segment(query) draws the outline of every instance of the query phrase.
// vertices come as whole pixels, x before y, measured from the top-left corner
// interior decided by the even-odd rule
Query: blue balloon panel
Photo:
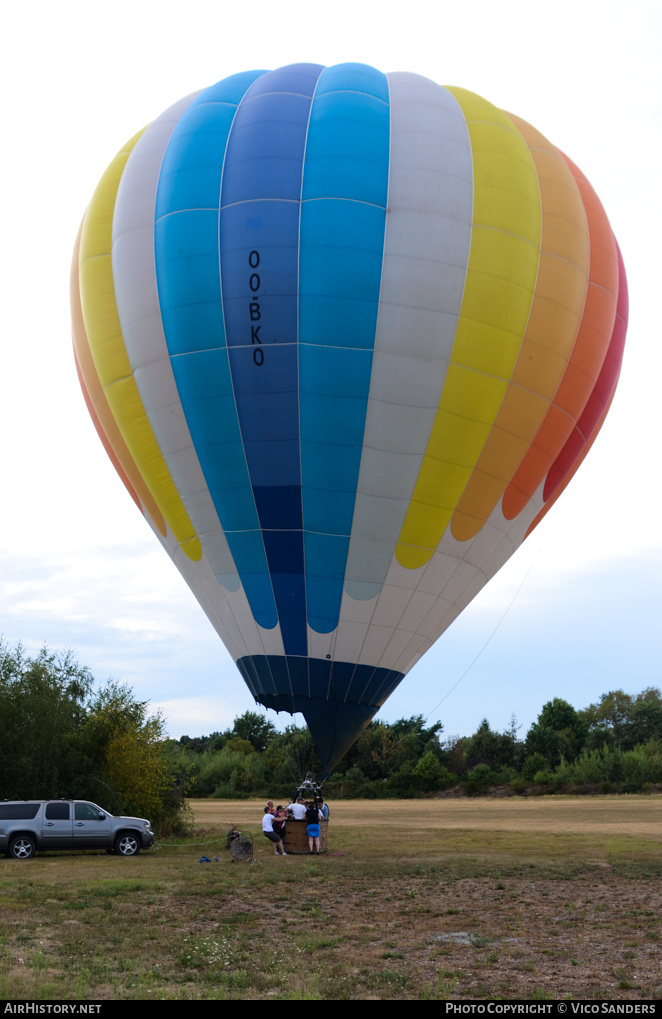
[[[297,299],[299,224],[304,152],[312,95],[322,67],[303,65],[263,75],[246,93],[238,107],[225,154],[220,215],[220,253],[223,300],[230,365],[238,419],[286,654],[307,656],[298,398]]]

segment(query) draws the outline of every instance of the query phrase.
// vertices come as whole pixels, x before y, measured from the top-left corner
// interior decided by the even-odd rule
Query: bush
[[[452,787],[458,784],[458,776],[451,771],[447,767],[442,767],[440,775],[440,780],[437,788],[441,791]]]
[[[430,750],[423,755],[414,768],[411,775],[417,780],[417,785],[424,791],[433,791],[444,788],[445,773],[450,774],[447,769],[443,767],[433,752]]]
[[[489,766],[485,764],[480,764],[467,773],[466,781],[467,792],[471,795],[481,792],[488,788],[494,784],[494,774]]]
[[[592,751],[588,750],[583,752],[574,763],[574,777],[575,781],[584,784],[596,784],[604,780],[605,776],[605,772],[603,752],[599,750]]]
[[[621,787],[623,792],[633,792],[641,789],[644,783],[649,780],[649,770],[647,756],[644,747],[637,747],[624,753],[622,759],[622,785]]]
[[[526,758],[522,767],[522,777],[530,782],[534,780],[536,773],[549,769],[549,761],[541,752],[535,752]]]
[[[411,768],[407,766],[403,766],[400,770],[393,775],[388,781],[386,785],[390,787],[396,795],[406,799],[416,795],[419,790],[418,785]]]
[[[519,777],[517,771],[513,768],[508,767],[500,769],[494,773],[494,784],[500,786],[509,784]]]

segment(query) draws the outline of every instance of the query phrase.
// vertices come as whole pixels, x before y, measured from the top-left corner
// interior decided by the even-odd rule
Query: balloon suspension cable
[[[302,760],[299,751],[300,750],[298,740],[295,744],[296,763],[297,767],[294,777],[297,783],[302,783],[309,771],[312,760],[312,749],[306,754],[305,765],[302,765]]]
[[[427,722],[431,716],[459,685],[468,674],[481,656],[493,638],[505,619],[522,589],[533,567],[530,566],[525,575],[499,620],[474,658],[459,678],[443,697],[430,711],[423,719],[423,723]],[[412,734],[413,730],[405,734],[394,744],[376,758],[377,761],[382,760],[396,750],[407,737]]]
[[[530,566],[501,617],[477,654],[463,673],[452,687],[447,692],[444,696],[431,710],[425,717],[424,721],[427,721],[431,716],[459,685],[471,670],[483,653],[501,626],[523,587],[533,567]]]

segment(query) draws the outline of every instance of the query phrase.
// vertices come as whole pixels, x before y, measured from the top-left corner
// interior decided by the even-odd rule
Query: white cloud
[[[151,708],[155,711],[161,711],[167,722],[168,732],[175,738],[179,738],[183,735],[194,735],[209,734],[213,731],[222,731],[231,726],[236,715],[244,712],[235,709],[231,703],[219,696],[200,696],[198,697],[178,698],[152,703]]]

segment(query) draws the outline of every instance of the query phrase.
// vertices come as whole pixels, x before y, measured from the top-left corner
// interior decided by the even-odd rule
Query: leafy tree
[[[412,771],[412,775],[417,781],[420,788],[424,791],[437,791],[452,785],[456,780],[455,776],[439,762],[439,758],[429,749],[420,759]]]
[[[147,724],[139,734],[126,730],[118,732],[109,740],[106,753],[105,776],[109,785],[116,791],[126,814],[144,816],[159,822],[164,814],[164,801],[173,786],[159,731]]]
[[[629,730],[622,749],[630,749],[637,745],[648,743],[652,740],[662,742],[662,692],[657,688],[648,688],[637,696],[632,706]]]
[[[600,703],[580,712],[558,697],[545,704],[524,743],[518,737],[519,727],[514,716],[505,732],[494,732],[485,718],[471,738],[452,737],[440,743],[441,721],[428,726],[421,714],[389,723],[371,721],[337,767],[326,787],[329,796],[413,796],[446,788],[463,775],[469,794],[509,781],[520,771],[522,777],[515,780],[523,791],[530,780],[557,789],[577,784],[636,789],[646,782],[658,782],[662,776],[662,694],[652,687],[633,698],[620,691],[602,696]],[[193,739],[185,736],[175,748],[177,786],[199,795],[229,796],[279,794],[289,786],[291,790],[309,770],[320,774],[320,765],[308,729],[291,725],[282,733],[273,733],[261,715],[248,712],[223,733]],[[606,747],[604,735],[618,729],[620,742],[633,750]],[[590,740],[602,735],[598,748],[591,747]],[[264,751],[255,750],[256,743],[267,744]],[[268,732],[259,733],[264,723]]]
[[[466,759],[465,748],[468,740],[455,735],[446,740],[444,745],[445,757],[449,770],[458,776],[464,772],[466,767]]]
[[[110,811],[145,816],[162,825],[170,811],[170,793],[174,787],[167,744],[164,737],[165,723],[160,713],[149,717],[147,702],[136,701],[129,687],[110,681],[91,698],[82,731],[82,740],[87,756],[96,766],[96,772],[89,775],[90,786],[96,781],[95,797],[100,798],[102,788],[105,803]]]
[[[236,736],[228,739],[225,745],[224,749],[230,753],[240,754],[244,756],[251,755],[256,753],[253,743],[246,739]]]
[[[136,701],[130,688],[126,685],[109,680],[106,685],[95,693],[88,702],[85,723],[85,734],[90,746],[105,752],[110,741],[118,732],[133,732],[140,731],[147,721],[148,703]],[[157,714],[159,735],[162,735],[163,723],[160,715]]]
[[[348,776],[350,770],[359,770],[363,776],[363,780],[379,780],[401,769],[412,757],[416,738],[408,732],[394,732],[392,727],[376,722],[372,722],[360,735],[348,759],[350,767],[347,771]]]
[[[225,745],[227,737],[227,733],[215,732],[208,736],[196,737],[190,737],[184,734],[179,741],[179,745],[194,754],[202,754],[208,751],[217,752],[221,750]]]
[[[503,769],[516,767],[519,759],[520,747],[512,728],[504,733],[497,733],[491,730],[488,720],[483,718],[476,733],[465,742],[464,749],[467,767],[473,768],[480,764],[485,764],[495,771]]]
[[[429,751],[440,757],[443,755],[439,737],[443,729],[443,725],[439,720],[426,728],[424,715],[418,714],[406,719],[400,719],[389,726],[390,733],[396,738],[412,739],[410,745],[419,756]]]
[[[20,643],[14,650],[0,641],[0,717],[2,729],[0,744],[0,795],[5,798],[46,797],[73,795],[78,785],[78,775],[81,769],[80,727],[85,715],[85,702],[93,684],[89,671],[76,663],[71,652],[53,653],[44,647],[33,660],[26,656]]]
[[[552,767],[556,767],[560,762],[562,757],[569,761],[573,761],[583,749],[587,733],[587,724],[566,700],[555,698],[544,705],[536,723],[533,724],[527,735],[525,746],[525,752],[527,757],[535,753],[541,753]]]
[[[250,742],[257,753],[264,752],[277,734],[275,726],[261,714],[247,710],[243,715],[235,718],[232,729],[225,734],[228,739],[237,738]]]
[[[599,703],[591,705],[579,714],[587,726],[587,745],[591,748],[600,748],[605,745],[612,746],[620,746],[630,724],[633,698],[620,689],[601,695]]]
[[[442,722],[437,722],[426,728],[424,715],[416,715],[406,719],[400,719],[391,724],[373,721],[365,728],[354,745],[337,767],[337,775],[346,774],[351,767],[359,767],[367,779],[373,781],[390,777],[402,773],[409,773],[423,755],[429,750],[442,761],[444,755],[439,740],[439,733],[443,730]]]
[[[286,727],[285,731],[276,735],[269,744],[265,756],[271,779],[272,789],[281,785],[290,786],[293,790],[308,771],[321,775],[321,762],[315,749],[311,735],[307,727],[300,727],[292,723]]]
[[[544,772],[549,769],[549,761],[545,755],[539,752],[535,752],[526,758],[522,767],[522,777],[528,781],[533,781],[536,775]]]
[[[652,739],[662,739],[662,695],[659,689],[650,687],[646,689],[634,697],[621,690],[611,691],[601,696],[598,704],[592,704],[580,714],[588,729],[587,746],[592,749],[599,749],[606,746],[629,750]]]

